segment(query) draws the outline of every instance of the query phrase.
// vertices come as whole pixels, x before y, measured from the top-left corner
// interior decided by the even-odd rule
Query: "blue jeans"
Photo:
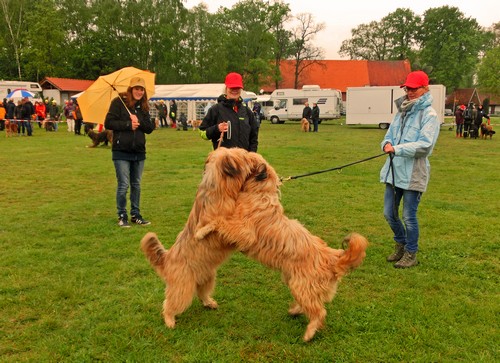
[[[117,181],[117,187],[116,200],[118,216],[121,217],[127,217],[127,211],[126,207],[127,201],[127,192],[130,184],[130,192],[131,214],[132,216],[136,216],[140,215],[140,210],[139,206],[140,202],[141,185],[141,181],[145,160],[138,161],[120,160],[113,160],[115,168]]]
[[[388,223],[394,234],[394,240],[398,243],[405,245],[405,250],[411,253],[418,252],[419,227],[417,217],[417,211],[420,201],[422,193],[417,191],[407,190],[395,187],[394,190],[391,184],[386,184],[386,188],[384,198],[384,216]],[[399,217],[399,206],[403,198],[403,222]]]

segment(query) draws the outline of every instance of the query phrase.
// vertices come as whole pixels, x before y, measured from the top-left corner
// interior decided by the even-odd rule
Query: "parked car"
[[[453,112],[452,109],[446,108],[445,111],[445,116],[453,116]]]

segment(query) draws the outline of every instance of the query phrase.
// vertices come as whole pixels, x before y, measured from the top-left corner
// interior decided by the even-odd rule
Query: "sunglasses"
[[[413,88],[409,87],[405,87],[403,88],[405,92],[415,92],[419,89],[424,87]]]

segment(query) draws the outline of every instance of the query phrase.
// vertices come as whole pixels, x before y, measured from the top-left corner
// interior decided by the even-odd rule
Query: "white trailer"
[[[311,108],[313,103],[317,103],[320,110],[320,120],[325,120],[339,118],[341,110],[342,96],[341,91],[336,89],[322,89],[316,85],[304,86],[301,90],[293,89],[277,89],[272,92],[270,100],[274,103],[274,108],[269,110],[268,117],[272,124],[283,123],[287,120],[301,120],[305,102],[309,102]]]
[[[16,81],[5,81],[1,80],[0,83],[0,102],[10,93],[17,89],[21,89],[26,90],[34,94],[36,99],[41,99],[41,92],[43,91],[41,87],[38,82]]]
[[[405,94],[403,89],[398,86],[375,86],[371,87],[347,87],[346,125],[377,125],[382,129],[386,129],[392,121],[397,112],[397,108],[394,101]],[[445,107],[446,89],[444,85],[430,85],[429,89],[433,98],[432,107],[436,110],[440,122],[444,123],[444,113]]]

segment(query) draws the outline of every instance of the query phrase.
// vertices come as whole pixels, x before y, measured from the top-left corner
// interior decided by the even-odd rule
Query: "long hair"
[[[133,109],[135,108],[136,102],[132,94],[132,87],[128,87],[126,92],[125,95],[125,102],[128,108]],[[142,110],[149,112],[149,104],[147,95],[147,91],[148,90],[144,89],[144,93],[142,98],[139,100],[140,104]]]

